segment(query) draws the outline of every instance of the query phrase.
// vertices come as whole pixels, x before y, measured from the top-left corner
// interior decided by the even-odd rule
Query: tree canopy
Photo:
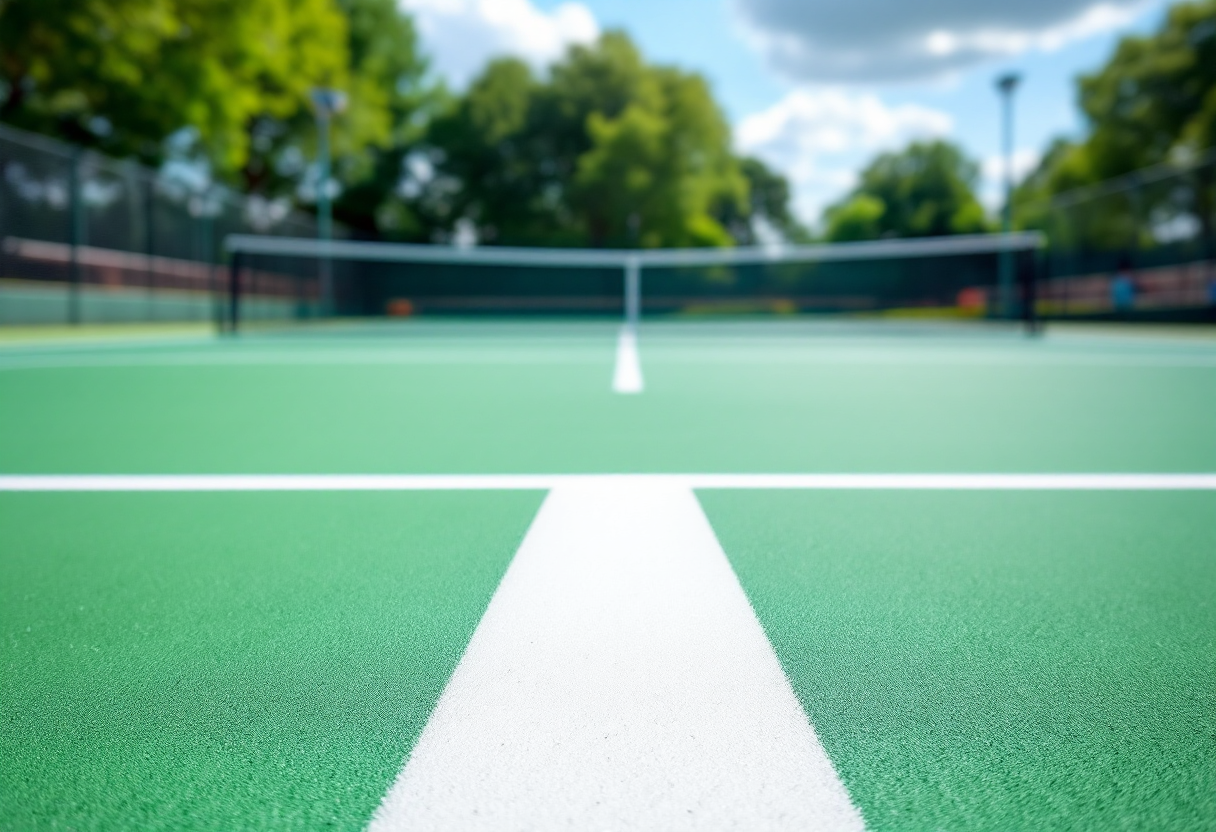
[[[791,213],[789,182],[762,162],[733,153],[729,125],[702,75],[648,62],[624,32],[608,32],[593,44],[575,46],[542,73],[515,59],[492,60],[465,91],[453,95],[430,78],[412,19],[392,0],[0,0],[0,121],[155,165],[172,153],[208,167],[215,178],[251,192],[310,204],[317,194],[312,175],[317,135],[308,95],[314,87],[337,87],[348,94],[349,108],[334,124],[335,175],[341,185],[335,216],[360,235],[419,240],[447,239],[464,228],[486,243],[615,246],[722,245],[757,242],[769,232],[797,241],[807,236]],[[1015,219],[1022,226],[1045,227],[1054,195],[1165,161],[1183,161],[1216,146],[1216,0],[1196,0],[1171,6],[1157,32],[1123,38],[1105,65],[1078,80],[1078,104],[1087,124],[1082,138],[1055,140],[1015,194]],[[967,233],[990,227],[974,192],[979,169],[952,144],[931,140],[878,156],[861,174],[857,187],[824,214],[825,235],[832,240]],[[1139,217],[1162,199],[1178,200],[1179,189],[1158,188],[1093,206],[1068,232],[1077,244],[1114,245],[1143,229]],[[1209,237],[1216,197],[1216,173],[1210,165],[1195,175],[1184,196]]]
[[[1167,159],[1171,153],[1200,150],[1216,144],[1216,0],[1205,0],[1171,7],[1161,28],[1151,35],[1124,37],[1109,62],[1096,72],[1079,80],[1079,103],[1091,129],[1085,144],[1091,174],[1101,180]]]
[[[489,244],[699,246],[752,242],[760,225],[791,238],[802,233],[789,210],[789,184],[757,160],[738,158],[732,151],[730,127],[702,75],[649,63],[623,32],[608,32],[593,44],[575,46],[542,74],[515,59],[493,60],[463,93],[453,95],[429,79],[412,19],[390,0],[0,0],[0,120],[156,166],[170,157],[205,166],[218,179],[246,191],[310,204],[316,200],[315,160],[317,135],[309,94],[317,86],[343,89],[350,105],[333,123],[334,174],[340,185],[334,216],[362,236],[427,240],[449,238],[464,227]]]
[[[881,154],[866,167],[853,191],[825,212],[826,237],[834,242],[891,237],[918,237],[981,232],[989,229],[984,211],[974,193],[979,174],[978,164],[966,157],[959,148],[949,142],[939,140],[912,143],[901,151]]]
[[[168,137],[185,133],[194,139],[195,151],[219,176],[256,191],[279,193],[296,185],[301,159],[310,155],[315,138],[308,92],[319,85],[346,89],[351,106],[335,130],[338,154],[356,155],[371,145],[387,145],[410,113],[413,90],[423,71],[410,19],[397,13],[392,0],[44,0],[8,0],[0,6],[0,120],[154,164],[164,159]]]
[[[1184,162],[1216,144],[1216,0],[1202,0],[1170,7],[1160,28],[1152,34],[1123,37],[1105,66],[1078,79],[1078,103],[1087,125],[1082,139],[1055,139],[1033,172],[1019,185],[1014,201],[1016,222],[1025,227],[1045,227],[1060,214],[1050,203],[1054,196],[1162,162]],[[1088,202],[1083,210],[1067,212],[1067,223],[1055,222],[1054,242],[1072,246],[1115,248],[1133,246],[1148,227],[1146,219],[1163,201],[1178,202],[1177,188],[1158,187],[1141,189]],[[1199,171],[1183,196],[1190,201],[1189,211],[1205,226],[1203,235],[1210,235],[1216,189],[1210,167]]]
[[[512,59],[494,60],[431,126],[426,138],[436,171],[422,202],[439,208],[433,213],[449,226],[458,220],[470,223],[482,241],[503,244],[621,246],[685,246],[728,245],[751,234],[751,221],[762,214],[783,232],[796,229],[788,210],[788,185],[757,162],[743,162],[732,153],[729,126],[703,77],[674,68],[648,64],[629,38],[621,32],[607,32],[594,44],[574,46],[540,78],[525,63]],[[753,202],[752,183],[763,187]]]

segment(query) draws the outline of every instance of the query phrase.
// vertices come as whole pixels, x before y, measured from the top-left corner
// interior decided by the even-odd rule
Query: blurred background
[[[0,324],[221,319],[230,280],[224,239],[233,233],[477,247],[513,246],[609,249],[782,247],[1032,230],[1043,232],[1043,247],[1012,265],[974,258],[951,265],[922,261],[895,274],[868,267],[720,267],[667,276],[671,289],[646,311],[764,313],[910,311],[957,317],[1004,315],[991,294],[1001,267],[1038,289],[1018,296],[1042,318],[1203,322],[1216,317],[1216,0],[1028,0],[1015,4],[967,1],[819,0],[584,0],[3,0],[0,17]],[[338,286],[335,315],[407,315],[471,310],[477,305],[451,298],[495,298],[489,310],[604,312],[619,303],[616,272],[528,278],[525,268],[471,276],[436,267],[358,269],[340,260],[323,266]],[[287,320],[318,315],[320,287],[315,261],[281,258],[246,264],[243,317]],[[586,303],[524,302],[556,294]]]

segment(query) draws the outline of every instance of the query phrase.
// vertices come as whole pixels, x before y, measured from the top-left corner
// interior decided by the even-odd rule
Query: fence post
[[[1208,164],[1197,166],[1195,171],[1194,201],[1196,214],[1200,222],[1201,252],[1204,262],[1202,266],[1204,285],[1209,308],[1209,320],[1216,322],[1216,156]]]
[[[77,325],[81,323],[80,306],[81,279],[79,257],[79,248],[83,242],[83,210],[81,190],[81,166],[83,151],[78,147],[73,147],[70,158],[69,181],[69,276],[68,299],[68,317],[70,325]]]
[[[147,270],[148,292],[148,312],[149,320],[156,320],[155,299],[156,276],[154,262],[154,217],[155,187],[154,174],[145,171],[144,190],[145,223],[144,236]]]
[[[233,251],[230,256],[229,273],[229,301],[228,332],[233,335],[237,334],[239,323],[240,270],[241,266],[241,255],[239,251]]]
[[[217,276],[214,245],[214,219],[209,212],[209,206],[204,199],[202,214],[199,218],[200,250],[200,258],[207,268],[207,285],[211,303],[210,317],[214,320],[218,332],[222,333],[224,329],[223,312],[223,298],[222,287]]]

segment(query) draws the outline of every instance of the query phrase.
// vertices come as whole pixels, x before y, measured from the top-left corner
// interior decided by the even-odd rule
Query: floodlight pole
[[[345,108],[346,98],[345,93],[333,89],[317,88],[310,91],[315,113],[318,137],[317,226],[318,239],[324,243],[332,241],[332,204],[329,188],[331,176],[330,130],[333,117]],[[333,312],[333,299],[332,261],[327,254],[323,254],[319,262],[320,274],[320,315],[327,316]]]
[[[999,77],[995,83],[1002,98],[1002,121],[1004,168],[1004,201],[1002,215],[1002,231],[1006,234],[1012,233],[1012,206],[1014,173],[1013,169],[1014,119],[1013,97],[1022,77],[1019,74],[1011,72]],[[1002,248],[999,259],[998,316],[1005,319],[1010,316],[1014,273],[1013,252],[1007,248]]]

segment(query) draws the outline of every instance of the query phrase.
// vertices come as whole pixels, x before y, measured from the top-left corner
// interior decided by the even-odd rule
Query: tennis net
[[[230,263],[223,324],[234,330],[254,305],[269,296],[290,299],[300,319],[361,316],[543,314],[620,316],[633,325],[644,315],[685,314],[826,313],[1031,319],[1041,234],[1030,232],[818,245],[704,249],[630,250],[439,246],[233,235],[225,240]]]

